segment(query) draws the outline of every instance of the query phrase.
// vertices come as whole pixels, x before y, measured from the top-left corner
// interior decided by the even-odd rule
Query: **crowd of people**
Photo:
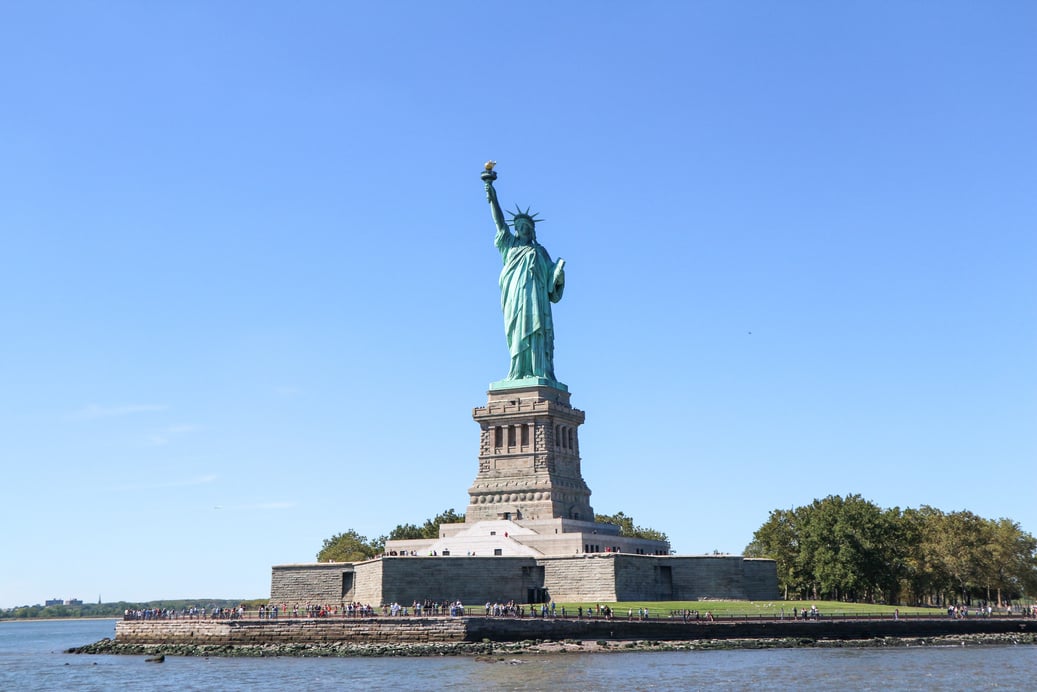
[[[459,600],[443,602],[426,599],[422,601],[413,600],[410,606],[402,605],[396,602],[389,604],[383,604],[381,608],[383,615],[394,616],[407,616],[411,615],[418,616],[438,616],[447,615],[454,617],[466,614],[463,603]]]
[[[259,605],[255,611],[247,609],[244,604],[233,607],[210,606],[205,607],[125,609],[123,617],[127,620],[159,620],[242,619],[251,618],[271,620],[281,617],[301,618],[370,617],[378,615],[395,617],[410,616],[448,616],[455,617],[472,614],[473,608],[466,609],[460,600],[441,601],[427,599],[413,601],[408,606],[395,602],[383,604],[378,608],[358,602],[327,605],[321,604],[289,605],[285,603]],[[486,601],[483,611],[486,617],[566,617],[615,619],[615,610],[607,605],[578,606],[573,613],[564,606],[559,607],[552,601],[539,604],[520,604],[513,600],[505,601]],[[995,610],[992,605],[986,604],[971,608],[964,605],[952,605],[947,608],[948,618],[993,617]],[[669,618],[690,621],[715,621],[714,615],[707,610],[704,614],[696,610],[669,610]],[[1027,617],[1037,617],[1037,605],[1009,606],[995,613]],[[792,619],[819,620],[822,616],[815,605],[801,610],[793,608]],[[649,608],[640,607],[635,611],[632,607],[627,610],[627,620],[649,620]],[[893,618],[899,619],[901,615],[898,608]]]
[[[525,617],[527,613],[531,617],[555,617],[558,611],[554,602],[537,604],[521,605],[512,600],[505,602],[496,602],[486,601],[484,608],[484,615],[495,617]],[[562,618],[566,616],[566,611],[564,606],[560,609]]]
[[[247,617],[248,612],[242,604],[237,607],[194,607],[177,609],[167,608],[125,609],[124,614],[124,620],[177,620],[182,619],[187,620],[210,619],[235,619]]]
[[[519,604],[512,600],[505,602],[486,602],[484,608],[484,615],[494,617],[534,617],[549,618],[560,617],[565,618],[574,616],[579,619],[596,617],[611,620],[615,618],[615,610],[608,605],[598,604],[584,608],[581,604],[574,611],[567,610],[566,606],[557,606],[555,602],[551,601],[535,604]],[[641,607],[636,610],[636,617],[640,620],[649,620],[649,608]],[[632,608],[628,610],[628,619],[633,619],[635,612]]]
[[[713,621],[714,618],[712,613],[708,611],[703,615],[700,611],[691,609],[684,609],[682,610],[671,610],[669,613],[669,619],[675,619],[680,618],[684,622],[688,622],[693,620],[698,621],[704,618],[709,621]]]
[[[277,618],[280,612],[286,617],[299,618],[358,617],[369,617],[375,615],[375,608],[369,604],[365,604],[358,602],[351,602],[336,605],[326,604],[307,604],[302,606],[295,604],[291,608],[286,604],[267,606],[266,618]],[[264,617],[261,605],[259,618]]]
[[[800,610],[793,608],[793,619],[815,620],[820,619],[821,615],[816,606],[817,605],[812,605],[810,609],[804,608]],[[899,611],[897,611],[897,615],[899,618]]]

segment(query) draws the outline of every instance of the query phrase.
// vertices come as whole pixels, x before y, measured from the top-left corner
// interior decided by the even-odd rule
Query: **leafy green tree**
[[[377,543],[369,541],[366,537],[351,529],[324,540],[323,545],[317,556],[318,562],[358,562],[373,558],[378,554]]]
[[[881,595],[883,602],[891,604],[901,602],[901,588],[907,572],[907,558],[910,545],[906,541],[902,511],[898,508],[882,510],[879,541],[875,547],[877,556],[884,568],[875,576],[876,597]]]
[[[874,601],[892,598],[897,588],[902,561],[898,558],[896,539],[898,510],[884,510],[859,495],[851,495],[845,498],[835,495],[813,503],[805,523],[804,540],[811,558],[810,570],[822,596],[837,600]]]
[[[927,506],[901,511],[896,508],[884,510],[856,495],[846,497],[830,496],[794,510],[772,510],[766,523],[757,530],[745,552],[750,557],[769,557],[776,561],[780,587],[790,596],[897,603],[940,604],[955,602],[971,603],[973,598],[982,597],[989,601],[1037,594],[1037,539],[1022,530],[1017,523],[1007,519],[991,521],[965,511],[948,513]]]
[[[909,508],[902,513],[900,521],[900,529],[904,547],[904,570],[902,580],[903,590],[913,604],[919,605],[923,604],[934,605],[941,603],[939,596],[945,589],[948,579],[940,566],[939,554],[935,539],[938,521],[943,512],[928,506],[923,506],[917,509]]]
[[[987,543],[984,519],[968,511],[960,511],[946,514],[941,517],[936,536],[940,565],[953,582],[956,592],[962,603],[971,603],[971,591],[985,581],[982,566],[983,562],[990,559],[990,554],[985,550]]]
[[[370,540],[353,530],[346,531],[324,540],[323,545],[317,556],[318,561],[354,562],[369,559],[383,553],[387,540],[428,539],[438,538],[440,525],[446,523],[462,523],[466,516],[450,508],[427,520],[420,526],[410,523],[397,525],[389,534]]]
[[[426,520],[422,528],[422,538],[434,539],[439,537],[439,529],[441,524],[462,523],[466,519],[463,513],[457,513],[452,507],[430,519]]]
[[[768,558],[775,560],[779,587],[783,591],[785,600],[789,598],[790,592],[797,596],[801,595],[802,585],[798,562],[800,541],[796,512],[792,510],[771,510],[767,522],[754,533],[752,541],[743,552],[747,557]]]
[[[425,521],[421,526],[409,523],[397,525],[390,533],[387,538],[390,540],[435,539],[439,538],[439,529],[441,524],[464,523],[465,515],[450,508]]]
[[[393,529],[388,536],[388,540],[401,540],[420,539],[425,537],[422,528],[412,524],[400,524]]]
[[[595,514],[595,521],[599,523],[606,523],[616,525],[620,527],[620,535],[659,541],[669,542],[668,536],[663,532],[650,528],[635,525],[633,518],[622,512],[619,512],[613,515]]]
[[[1003,605],[1005,599],[1014,599],[1027,592],[1034,593],[1037,582],[1037,539],[1022,530],[1019,524],[1006,518],[1002,518],[987,522],[989,561],[986,566],[987,588],[996,590],[996,601],[999,606]],[[986,600],[991,600],[989,592]]]

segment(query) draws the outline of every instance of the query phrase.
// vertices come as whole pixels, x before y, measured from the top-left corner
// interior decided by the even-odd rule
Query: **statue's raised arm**
[[[493,183],[497,176],[493,169],[496,162],[492,161],[488,161],[485,165],[485,171],[480,175],[485,184],[487,199],[491,208],[491,215],[497,228],[498,233],[511,235],[503,212],[500,206]]]

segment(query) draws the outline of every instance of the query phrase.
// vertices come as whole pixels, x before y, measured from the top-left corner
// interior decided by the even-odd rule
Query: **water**
[[[879,649],[816,649],[737,651],[655,652],[529,656],[514,658],[518,663],[485,662],[466,657],[412,658],[282,658],[256,659],[169,657],[161,664],[144,663],[144,656],[96,656],[63,654],[65,649],[113,636],[114,620],[92,621],[0,622],[0,690],[177,690],[306,690],[389,689],[614,690],[784,690],[792,688],[816,690],[1027,690],[1037,688],[1037,646],[951,647]]]

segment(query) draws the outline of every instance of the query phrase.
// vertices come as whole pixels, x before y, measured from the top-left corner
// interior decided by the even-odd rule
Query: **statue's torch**
[[[493,169],[497,162],[491,160],[486,162],[484,166],[485,170],[481,174],[481,179],[487,183],[491,183],[496,180],[497,176],[496,172]]]

